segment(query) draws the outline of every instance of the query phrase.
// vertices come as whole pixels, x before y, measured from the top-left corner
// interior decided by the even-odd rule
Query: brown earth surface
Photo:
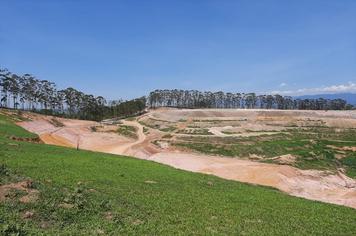
[[[32,188],[32,182],[30,181],[22,181],[20,182],[15,183],[11,183],[4,185],[0,185],[0,202],[2,202],[11,197],[10,193],[14,190],[22,191],[22,192],[26,193],[26,194],[18,199],[22,203],[30,203],[34,202],[38,200],[39,191]]]
[[[161,143],[154,142],[161,139],[168,133],[150,127],[148,134],[144,133],[142,123],[160,122],[164,125],[175,125],[179,130],[195,123],[206,126],[217,136],[226,136],[221,130],[239,127],[239,133],[230,135],[246,135],[246,128],[265,134],[273,131],[278,132],[283,132],[284,126],[313,124],[318,125],[331,125],[341,128],[356,128],[356,111],[297,111],[212,109],[189,110],[185,109],[171,109],[165,108],[151,111],[141,116],[135,121],[122,120],[123,124],[137,127],[137,140],[121,136],[114,132],[115,126],[95,122],[64,119],[57,118],[65,126],[57,128],[49,122],[49,117],[36,115],[31,117],[32,121],[21,122],[17,124],[32,132],[39,134],[43,142],[51,144],[90,150],[130,156],[162,163],[180,169],[214,175],[227,179],[249,183],[274,187],[291,195],[309,199],[332,203],[356,208],[356,180],[345,176],[342,172],[332,173],[314,170],[301,170],[288,165],[283,165],[294,161],[293,156],[284,155],[274,158],[280,161],[281,165],[265,163],[254,161],[197,154]],[[93,132],[91,126],[101,126],[103,130],[110,130],[107,132]],[[265,130],[265,126],[269,126],[269,130]],[[219,126],[222,121],[223,127]],[[177,136],[173,135],[172,140]]]

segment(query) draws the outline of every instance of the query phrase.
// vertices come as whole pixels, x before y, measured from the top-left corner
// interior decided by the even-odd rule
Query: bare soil
[[[12,183],[0,186],[0,202],[2,202],[6,200],[11,197],[10,192],[14,190],[22,191],[23,192],[27,194],[18,199],[20,202],[25,203],[29,203],[34,202],[38,200],[39,191],[31,187],[31,182],[29,181],[20,181],[22,182]]]
[[[134,121],[123,120],[122,124],[137,127],[137,140],[129,139],[112,132],[93,132],[91,126],[101,126],[101,123],[66,119],[57,119],[65,126],[57,128],[49,122],[50,117],[40,116],[31,117],[32,121],[21,122],[17,123],[29,131],[39,134],[43,142],[50,144],[72,147],[79,145],[80,149],[84,149],[131,156],[157,162],[181,169],[196,172],[215,175],[227,179],[249,183],[274,187],[291,195],[309,199],[332,203],[356,208],[356,180],[349,178],[341,172],[335,173],[313,170],[303,170],[287,165],[295,160],[294,156],[286,155],[274,157],[280,164],[263,163],[252,160],[243,160],[236,158],[228,158],[197,154],[179,149],[162,142],[157,145],[152,143],[162,139],[163,135],[171,134],[173,141],[178,134],[171,132],[163,132],[158,129],[146,127],[150,131],[144,134],[142,122],[148,125],[153,121],[159,125],[159,122],[172,124],[181,129],[194,125],[208,127],[214,136],[239,135],[251,135],[251,129],[255,136],[283,131],[286,128],[291,128],[295,126],[314,125],[322,125],[343,128],[356,128],[356,111],[284,111],[270,110],[202,109],[198,110],[172,109],[163,108],[151,111]],[[224,130],[236,131],[240,133],[225,134]],[[109,126],[108,131],[112,130]]]

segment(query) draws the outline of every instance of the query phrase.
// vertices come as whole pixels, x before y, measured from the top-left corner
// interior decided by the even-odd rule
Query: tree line
[[[352,109],[352,106],[342,99],[325,99],[321,98],[317,99],[295,99],[291,96],[271,95],[257,95],[254,93],[225,93],[220,91],[218,92],[203,92],[195,90],[179,90],[176,89],[172,90],[155,90],[150,93],[147,99],[147,103],[150,108],[165,107],[190,108],[236,108],[259,109],[287,109],[310,110],[341,110]]]
[[[146,102],[144,98],[135,99],[130,101],[116,100],[107,102],[102,96],[96,96],[79,91],[71,87],[65,89],[59,90],[54,82],[46,80],[40,80],[30,74],[18,75],[5,69],[0,69],[0,107],[25,110],[29,110],[50,115],[54,115],[71,118],[91,120],[100,120],[120,116],[124,117],[134,115],[144,111]]]
[[[156,90],[151,92],[147,97],[143,97],[127,101],[119,100],[108,101],[102,96],[96,96],[82,92],[74,88],[58,89],[55,83],[47,80],[41,80],[30,74],[18,75],[0,67],[0,107],[24,110],[29,110],[45,114],[73,118],[91,120],[101,120],[116,117],[126,117],[143,113],[146,107],[152,108],[163,107],[192,108],[231,108],[264,109],[288,109],[311,110],[339,110],[352,109],[353,107],[344,100],[340,99],[295,99],[289,96],[273,95],[257,95],[254,93],[237,93],[211,92],[203,92],[195,90]]]

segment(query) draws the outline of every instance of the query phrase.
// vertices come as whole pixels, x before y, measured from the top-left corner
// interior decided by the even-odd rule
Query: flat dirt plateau
[[[356,111],[295,111],[261,110],[211,109],[197,109],[193,110],[161,108],[149,112],[139,117],[120,121],[108,120],[100,123],[96,122],[65,119],[38,115],[28,115],[31,120],[17,123],[28,130],[38,134],[44,143],[131,156],[154,161],[185,170],[215,175],[222,178],[254,184],[274,187],[291,195],[356,208],[356,182],[355,178],[356,148]]]

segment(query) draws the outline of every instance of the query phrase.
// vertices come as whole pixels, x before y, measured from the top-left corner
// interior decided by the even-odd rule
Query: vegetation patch
[[[136,139],[138,137],[136,131],[137,133],[137,128],[133,126],[124,125],[120,125],[117,130],[117,134],[118,133],[123,136],[129,137],[130,138],[134,138]]]
[[[164,139],[171,139],[173,136],[170,134],[166,134],[161,137]]]
[[[136,117],[129,117],[124,120],[131,121],[135,121],[136,119]]]
[[[218,155],[232,157],[248,158],[252,155],[265,157],[259,161],[287,164],[303,169],[314,169],[334,171],[341,167],[347,170],[347,175],[351,177],[355,177],[354,154],[354,148],[356,148],[356,132],[354,129],[336,130],[332,128],[322,127],[309,127],[290,130],[288,133],[278,133],[270,135],[263,135],[256,137],[178,137],[178,141],[174,142],[174,145],[185,148],[208,154]],[[280,156],[293,155],[293,161],[281,161]],[[344,158],[336,158],[342,150]]]
[[[353,178],[356,178],[356,152],[352,152],[354,153],[350,153],[347,157],[341,159],[341,163],[345,166],[347,175]]]
[[[143,128],[143,132],[146,134],[149,134],[149,128],[148,128],[144,126]]]
[[[176,128],[175,126],[170,126],[163,128],[159,129],[160,131],[167,132],[173,132],[177,129]]]
[[[9,114],[0,114],[0,136],[24,138],[38,138],[38,135],[31,133],[28,132],[21,127],[14,125],[13,124],[14,121],[12,117],[12,114],[8,115]]]
[[[2,108],[0,112],[0,115],[6,116],[9,119],[14,122],[30,121],[32,119],[30,119],[23,114],[25,113],[21,110],[14,110],[6,109]]]
[[[157,123],[153,122],[149,122],[151,121],[155,121],[151,119],[146,119],[148,120],[139,120],[139,123],[144,126],[146,126],[153,129],[160,129],[161,125]]]
[[[190,129],[182,129],[177,131],[177,133],[183,134],[198,135],[214,135],[208,130],[210,129],[196,129],[198,128],[193,129],[189,128]]]
[[[49,124],[50,122],[53,126],[58,127],[64,127],[64,124],[62,122],[55,118],[51,118],[49,121]]]
[[[222,130],[221,133],[229,135],[231,135],[239,133],[239,132],[232,131],[226,130]]]
[[[177,124],[173,122],[156,119],[149,118],[145,118],[138,121],[141,125],[146,126],[153,129],[157,129],[163,132],[174,132],[176,129],[175,124]]]
[[[20,141],[27,142],[38,143],[42,143],[41,139],[38,137],[21,137],[11,136],[9,137],[11,140]]]

